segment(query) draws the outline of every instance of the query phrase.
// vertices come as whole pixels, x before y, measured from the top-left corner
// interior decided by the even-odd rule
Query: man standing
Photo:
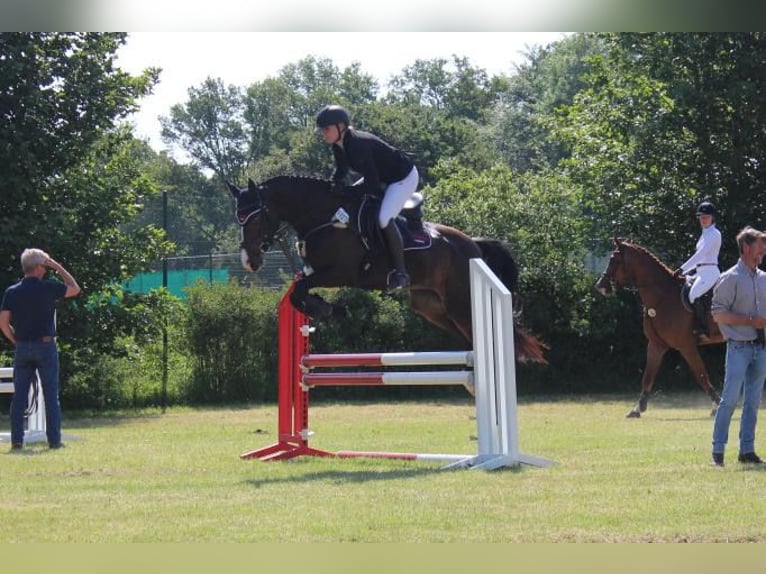
[[[39,249],[25,249],[21,256],[21,265],[24,276],[22,280],[6,289],[0,307],[0,329],[15,347],[14,358],[14,393],[10,408],[12,450],[20,450],[23,445],[24,431],[23,426],[24,412],[27,408],[29,389],[37,370],[41,383],[45,402],[47,439],[50,448],[61,448],[61,411],[59,401],[59,361],[56,340],[56,304],[59,299],[73,297],[79,294],[81,289],[70,273],[59,263]],[[44,279],[47,268],[53,269],[65,282]]]
[[[758,411],[766,375],[766,350],[764,346],[764,329],[766,325],[766,274],[758,268],[766,251],[766,235],[748,226],[741,230],[736,237],[740,255],[738,263],[723,273],[714,289],[711,312],[727,342],[724,384],[714,422],[712,442],[712,465],[724,466],[724,454],[732,416],[741,392],[743,400],[739,437],[739,462],[749,464],[759,464],[763,462],[755,452],[754,443]]]

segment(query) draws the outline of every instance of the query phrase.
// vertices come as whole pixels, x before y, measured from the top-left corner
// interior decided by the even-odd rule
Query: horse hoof
[[[634,409],[633,408],[626,416],[626,418],[639,418],[641,417],[641,413],[638,410]]]

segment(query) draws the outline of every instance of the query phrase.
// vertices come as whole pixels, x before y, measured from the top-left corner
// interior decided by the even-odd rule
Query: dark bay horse
[[[603,295],[609,295],[614,288],[632,286],[637,289],[643,305],[643,331],[647,339],[647,357],[642,379],[642,389],[638,402],[628,414],[628,418],[638,418],[646,409],[648,400],[663,358],[669,349],[677,349],[688,365],[697,382],[713,401],[713,414],[721,398],[711,384],[707,370],[698,349],[702,345],[722,343],[724,339],[712,317],[708,314],[708,336],[695,335],[693,331],[694,315],[682,305],[681,295],[684,279],[674,277],[672,270],[646,249],[628,240],[614,238],[615,248],[604,272],[596,284],[596,289]]]
[[[306,177],[278,176],[256,185],[251,179],[246,190],[227,183],[237,203],[237,218],[242,230],[242,263],[247,270],[256,271],[263,263],[263,254],[285,223],[292,227],[298,238],[299,251],[304,263],[304,272],[294,287],[290,300],[296,308],[313,318],[326,318],[338,312],[333,305],[310,291],[315,288],[354,287],[370,290],[385,290],[392,264],[386,250],[368,250],[353,227],[343,222],[350,219],[353,225],[359,210],[360,199],[331,191],[331,181]],[[512,257],[500,241],[472,239],[457,229],[442,225],[420,222],[422,246],[405,250],[406,265],[411,278],[409,301],[414,311],[435,325],[462,338],[472,346],[472,337],[469,262],[470,258],[482,258],[509,290],[515,295],[518,272]],[[546,363],[543,353],[547,346],[524,329],[517,313],[514,319],[516,358],[522,362]]]

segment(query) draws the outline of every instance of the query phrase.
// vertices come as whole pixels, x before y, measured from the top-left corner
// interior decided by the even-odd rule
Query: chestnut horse
[[[637,289],[643,305],[643,330],[648,342],[645,368],[643,373],[641,394],[637,403],[628,414],[627,418],[637,418],[646,410],[649,397],[663,358],[669,349],[676,349],[686,361],[696,381],[712,400],[714,414],[721,397],[711,384],[707,370],[698,349],[700,345],[715,344],[725,342],[717,325],[708,313],[708,336],[696,335],[693,331],[694,315],[683,306],[681,296],[684,280],[674,276],[673,271],[646,249],[626,239],[614,238],[615,247],[606,268],[594,287],[603,295],[609,295],[614,288],[632,286]]]
[[[354,287],[371,290],[385,290],[392,265],[386,249],[376,250],[364,244],[357,225],[361,199],[358,195],[332,192],[331,181],[307,177],[278,176],[256,185],[251,179],[243,190],[226,182],[237,203],[237,218],[242,230],[242,264],[248,271],[256,271],[263,264],[263,254],[285,224],[297,233],[300,253],[304,263],[304,273],[295,284],[290,300],[295,307],[312,318],[326,318],[344,313],[310,290],[315,288]],[[472,337],[469,262],[470,258],[482,258],[514,295],[518,273],[512,257],[500,241],[473,239],[452,227],[415,220],[407,223],[398,219],[404,238],[415,228],[420,244],[405,250],[406,267],[411,277],[409,300],[414,311],[438,327],[456,335],[472,346]],[[546,363],[543,353],[546,346],[523,328],[517,312],[514,317],[515,353],[519,361]]]

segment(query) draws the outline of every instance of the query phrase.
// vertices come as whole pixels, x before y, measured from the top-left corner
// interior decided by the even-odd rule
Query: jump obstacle
[[[26,417],[26,426],[24,434],[24,443],[47,442],[45,400],[38,373],[30,387],[28,402],[31,406]],[[13,367],[0,367],[0,393],[14,393],[13,372]],[[0,433],[0,443],[11,442],[11,432],[6,433]],[[75,436],[62,433],[62,440],[76,441],[81,439]]]
[[[474,349],[470,351],[391,353],[310,354],[310,333],[314,331],[308,318],[292,306],[289,300],[294,284],[280,301],[278,312],[279,321],[278,342],[278,443],[241,454],[242,459],[258,458],[265,461],[284,460],[303,455],[348,458],[364,457],[415,460],[441,460],[450,462],[442,468],[466,468],[490,470],[523,464],[544,467],[552,466],[553,461],[519,453],[513,329],[513,314],[511,294],[482,259],[470,259],[470,271]],[[401,385],[462,385],[474,388],[478,437],[478,455],[348,451],[330,452],[309,447],[309,437],[314,434],[308,425],[309,389],[315,386],[335,386],[339,385],[356,386]],[[452,370],[408,372],[394,371],[368,372],[315,372],[316,369],[344,367],[400,367],[405,366],[463,366],[465,370]]]
[[[45,407],[44,399],[41,386],[38,375],[30,387],[29,396],[29,404],[35,406],[26,418],[26,427],[24,435],[24,442],[29,443],[47,441],[46,430]],[[0,367],[0,393],[14,393],[13,372],[13,367]],[[0,442],[11,442],[11,437],[10,433],[0,433]],[[39,393],[35,400],[34,393]]]

